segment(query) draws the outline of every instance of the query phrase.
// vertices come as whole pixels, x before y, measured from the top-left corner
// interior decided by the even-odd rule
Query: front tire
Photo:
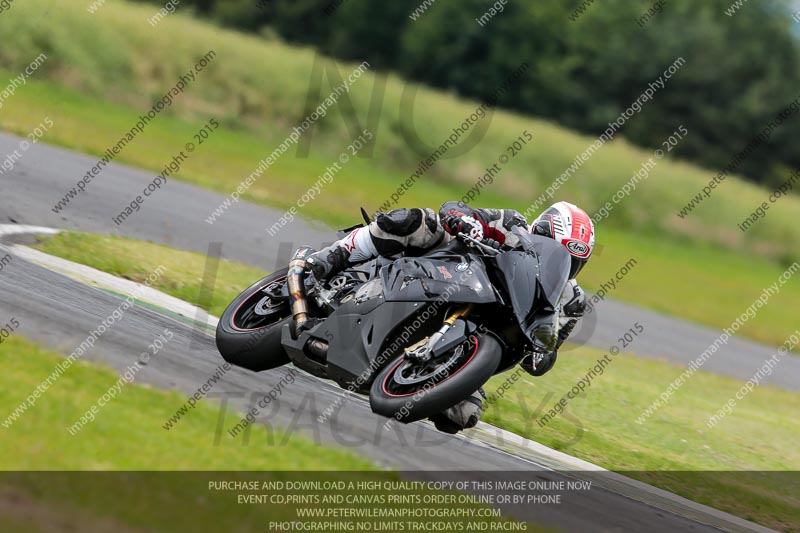
[[[272,299],[263,291],[278,287],[280,283],[285,283],[286,272],[276,272],[255,283],[239,295],[226,309],[220,318],[216,332],[216,344],[221,355],[230,364],[258,372],[281,366],[289,363],[289,359],[281,343],[281,332],[283,325],[292,321],[288,300]]]
[[[473,336],[461,346],[468,345],[471,352],[467,353],[454,364],[455,369],[443,379],[438,381],[434,378],[423,383],[409,386],[402,383],[409,381],[402,376],[405,359],[404,355],[400,355],[383,369],[374,380],[370,392],[370,404],[373,412],[406,423],[424,419],[448,409],[473,393],[492,377],[501,362],[502,350],[499,342],[491,335],[485,334]]]

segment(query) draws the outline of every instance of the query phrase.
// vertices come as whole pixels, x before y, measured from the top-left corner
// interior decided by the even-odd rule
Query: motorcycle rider
[[[595,240],[593,223],[585,211],[572,204],[563,201],[552,205],[539,215],[529,227],[524,216],[517,211],[509,209],[472,208],[461,202],[450,201],[443,204],[438,213],[429,208],[396,209],[387,213],[377,213],[374,220],[366,227],[357,228],[335,243],[310,255],[307,260],[308,268],[317,280],[328,279],[350,266],[362,263],[381,256],[388,257],[399,255],[418,256],[440,245],[452,236],[463,233],[494,248],[513,249],[519,245],[519,237],[512,232],[515,227],[535,234],[551,238],[564,245],[570,255],[571,265],[568,282],[550,321],[536,329],[531,353],[520,362],[521,367],[533,376],[541,376],[550,370],[556,362],[558,349],[571,333],[586,310],[585,293],[574,279],[592,255]],[[467,399],[439,414],[430,418],[439,430],[451,433],[475,426],[482,415],[484,392],[481,388]]]

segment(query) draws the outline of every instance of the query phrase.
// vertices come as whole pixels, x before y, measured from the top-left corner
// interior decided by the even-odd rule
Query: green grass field
[[[587,390],[570,401],[566,408],[567,416],[559,415],[539,426],[536,422],[593,367],[603,353],[587,346],[560,353],[557,365],[546,377],[539,378],[523,375],[507,394],[488,410],[485,420],[553,447],[616,470],[728,470],[747,471],[800,469],[800,451],[792,444],[800,428],[800,423],[794,415],[800,408],[800,394],[762,385],[738,402],[733,412],[711,428],[705,424],[742,386],[742,381],[705,372],[696,372],[668,403],[640,425],[636,419],[684,369],[666,362],[627,355],[615,356],[603,375],[595,378]],[[486,387],[487,393],[496,390],[506,376],[500,375]]]
[[[374,466],[347,451],[319,446],[304,438],[279,432],[270,439],[266,428],[257,424],[253,428],[247,453],[243,453],[240,440],[222,438],[215,444],[215,431],[220,413],[215,405],[202,402],[171,431],[165,431],[162,426],[186,400],[186,395],[133,384],[124,386],[116,398],[100,409],[94,420],[72,437],[67,428],[80,419],[119,378],[115,371],[78,361],[8,428],[2,427],[0,470],[264,470],[376,470]],[[3,421],[55,368],[62,357],[16,335],[5,341],[0,354],[4,371],[0,377],[0,405],[4,406]],[[287,442],[286,446],[269,445],[270,442]]]
[[[268,274],[260,269],[225,260],[220,261],[210,305],[198,301],[206,265],[206,257],[198,253],[178,250],[132,239],[70,232],[58,234],[54,239],[43,239],[36,247],[44,252],[87,265],[119,277],[142,283],[160,264],[165,267],[164,273],[152,286],[160,291],[196,305],[200,305],[213,315],[220,316],[229,303],[248,286]]]
[[[317,445],[302,436],[255,424],[245,447],[239,439],[222,438],[214,442],[220,413],[214,404],[202,402],[168,434],[161,426],[187,400],[185,395],[127,383],[114,399],[100,409],[95,419],[74,436],[66,430],[120,379],[115,371],[78,360],[39,397],[38,401],[9,427],[0,428],[0,470],[19,473],[0,478],[0,520],[4,531],[134,531],[166,531],[170,532],[207,531],[212,524],[241,532],[263,530],[269,521],[297,520],[291,505],[238,505],[236,496],[250,491],[215,492],[208,489],[209,480],[270,481],[304,479],[290,476],[289,471],[347,471],[351,481],[375,479],[390,481],[399,479],[395,473],[381,470],[348,450]],[[10,410],[20,404],[54,369],[64,358],[18,335],[6,338],[0,351],[0,404]],[[70,471],[122,471],[118,474],[40,474],[47,470]],[[192,471],[188,474],[157,474],[174,470]],[[492,522],[494,518],[478,518],[478,522]],[[546,531],[532,525],[529,530]]]
[[[796,531],[800,520],[800,486],[796,486],[796,477],[786,476],[786,484],[775,485],[776,476],[758,475],[764,471],[800,471],[800,452],[795,444],[800,430],[800,395],[766,386],[759,387],[740,401],[732,412],[711,428],[705,424],[743,386],[741,381],[699,371],[653,415],[640,425],[635,420],[684,369],[661,361],[644,359],[631,355],[618,355],[585,392],[570,400],[563,413],[539,426],[537,422],[594,366],[603,353],[586,347],[560,353],[557,365],[545,376],[537,378],[525,374],[486,411],[483,420],[546,445],[615,471],[627,471],[631,476],[699,502],[783,531]],[[500,374],[485,387],[487,394],[494,393],[508,376]],[[748,472],[752,474],[702,475],[702,471],[719,472]]]
[[[637,472],[800,470],[800,453],[794,445],[800,424],[794,414],[800,410],[800,395],[768,387],[760,387],[738,404],[735,411],[711,429],[704,425],[741,386],[743,382],[699,371],[665,405],[640,426],[635,420],[684,369],[661,361],[618,355],[603,375],[596,378],[587,392],[570,402],[565,413],[539,428],[536,421],[589,371],[603,353],[586,347],[563,351],[555,368],[543,378],[521,377],[505,397],[490,406],[483,420],[613,470],[637,471],[635,476],[684,496],[742,516],[754,511],[753,519],[766,524],[785,524],[799,518],[797,498],[791,498],[759,477],[741,487],[741,477],[711,481],[707,477],[681,478],[680,483],[666,474],[641,474]],[[64,233],[40,242],[39,249],[140,282],[160,263],[169,269],[154,287],[181,298],[198,294],[205,260],[202,255],[123,238],[71,233]],[[212,309],[224,306],[239,290],[264,273],[221,260],[218,287]],[[486,388],[488,394],[497,389],[508,375],[497,376]],[[635,268],[622,283],[630,283],[636,274]]]

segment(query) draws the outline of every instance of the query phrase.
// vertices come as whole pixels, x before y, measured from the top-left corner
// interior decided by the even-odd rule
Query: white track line
[[[86,284],[121,294],[138,294],[137,299],[141,300],[194,320],[204,322],[214,329],[219,319],[210,315],[204,310],[184,301],[139,283],[117,277],[93,268],[44,253],[26,246],[7,243],[6,247],[16,256]],[[13,225],[0,225],[0,237],[18,234],[58,234],[59,230],[35,226]]]
[[[34,234],[51,235],[59,233],[61,230],[46,227],[25,225],[5,224],[0,224],[0,237],[21,234]]]

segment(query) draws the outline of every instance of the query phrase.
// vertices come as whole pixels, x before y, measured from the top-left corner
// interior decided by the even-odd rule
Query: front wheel
[[[502,352],[499,342],[487,333],[472,336],[458,347],[434,360],[423,363],[400,356],[384,368],[375,379],[370,390],[370,404],[373,412],[406,423],[424,419],[447,409],[468,397],[490,379],[500,364]]]
[[[289,359],[281,343],[281,332],[283,325],[292,321],[288,298],[281,297],[281,290],[286,278],[286,272],[275,272],[252,285],[236,298],[226,309],[220,318],[216,333],[216,344],[221,355],[228,363],[258,372],[289,363]]]

